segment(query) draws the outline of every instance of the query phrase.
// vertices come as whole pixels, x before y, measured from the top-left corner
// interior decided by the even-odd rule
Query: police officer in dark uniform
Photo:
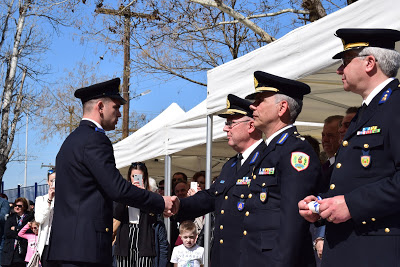
[[[400,266],[400,141],[399,137],[400,127],[400,98],[399,81],[395,79],[400,63],[400,53],[394,50],[395,42],[400,40],[400,31],[385,29],[340,29],[335,33],[343,40],[344,50],[333,57],[335,59],[342,59],[343,63],[336,72],[341,75],[345,91],[350,91],[363,97],[363,105],[353,119],[344,137],[336,157],[335,166],[331,180],[330,189],[319,203],[320,216],[307,210],[307,202],[314,200],[315,196],[310,196],[299,202],[300,214],[309,221],[313,222],[321,218],[326,220],[326,233],[322,261],[322,267],[339,266]]]
[[[104,132],[114,129],[120,116],[119,107],[127,102],[119,94],[120,78],[111,80],[77,90],[75,96],[81,99],[83,104],[83,118],[78,128],[70,134],[64,142],[56,158],[57,173],[56,194],[56,199],[52,224],[49,248],[49,259],[59,266],[111,266],[112,262],[111,246],[112,242],[112,222],[113,200],[142,210],[155,213],[160,213],[164,212],[168,215],[172,206],[171,198],[162,196],[139,188],[124,180],[115,165],[112,144]]]
[[[311,91],[307,84],[259,71],[255,71],[254,75],[256,92],[246,97],[255,101],[251,106],[256,128],[262,130],[266,137],[267,148],[263,151],[250,176],[251,181],[248,187],[238,188],[237,193],[244,197],[246,216],[243,221],[244,230],[240,241],[245,244],[242,248],[241,266],[253,266],[298,267],[315,266],[311,235],[309,229],[309,224],[298,214],[297,203],[312,192],[316,192],[321,169],[318,156],[305,138],[298,134],[296,128],[293,124],[301,111],[303,96]]]
[[[228,160],[224,165],[219,176],[208,190],[200,191],[194,195],[180,200],[180,209],[177,217],[181,220],[198,217],[210,212],[215,212],[215,220],[214,241],[212,245],[211,256],[211,266],[227,267],[244,266],[240,264],[240,258],[244,256],[241,252],[244,244],[241,242],[243,230],[243,218],[249,215],[245,208],[244,195],[237,193],[239,188],[247,188],[251,179],[250,175],[259,156],[261,151],[266,147],[262,139],[262,132],[258,130],[254,127],[254,121],[252,117],[252,112],[249,107],[251,102],[230,94],[227,100],[227,109],[225,113],[218,115],[227,119],[224,131],[227,133],[228,143],[238,154]]]

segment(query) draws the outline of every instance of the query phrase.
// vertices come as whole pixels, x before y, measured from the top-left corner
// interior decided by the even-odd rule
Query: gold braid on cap
[[[225,113],[230,114],[238,113],[240,114],[247,115],[247,112],[246,112],[242,110],[234,109],[230,109]]]
[[[264,86],[258,87],[259,83],[257,79],[254,76],[254,84],[256,93],[264,91],[269,91],[278,92],[279,90],[279,89],[272,87],[268,87]]]
[[[270,91],[275,92],[279,92],[279,89],[272,87],[259,87],[254,90],[257,92]]]
[[[355,47],[367,47],[369,46],[369,42],[362,42],[352,43],[344,44],[344,40],[343,43],[344,49],[345,51]]]

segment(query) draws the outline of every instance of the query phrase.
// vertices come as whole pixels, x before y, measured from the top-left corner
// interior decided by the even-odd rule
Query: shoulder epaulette
[[[105,130],[101,128],[95,127],[95,131],[98,132],[105,134]]]
[[[277,144],[283,144],[286,140],[289,135],[288,133],[283,133],[285,134],[282,134],[277,142]]]
[[[250,164],[253,164],[256,160],[259,155],[259,151],[257,151],[254,155],[251,161],[250,160]]]
[[[306,139],[301,135],[301,134],[298,134],[294,136],[298,138],[303,141]]]
[[[380,100],[378,104],[380,104],[385,103],[390,96],[392,92],[392,91],[390,88],[388,89],[384,92],[383,93]]]

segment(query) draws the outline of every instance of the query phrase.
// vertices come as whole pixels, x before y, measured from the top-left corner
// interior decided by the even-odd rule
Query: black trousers
[[[48,257],[49,248],[48,245],[45,245],[45,246],[42,253],[41,257],[41,261],[42,267],[56,267],[57,265],[52,262],[47,261]]]

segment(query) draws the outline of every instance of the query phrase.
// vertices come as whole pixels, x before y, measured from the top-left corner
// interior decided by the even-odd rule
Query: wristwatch
[[[313,242],[313,248],[316,252],[316,245],[318,242],[319,241],[323,241],[324,239],[324,237],[320,237],[316,238]]]

